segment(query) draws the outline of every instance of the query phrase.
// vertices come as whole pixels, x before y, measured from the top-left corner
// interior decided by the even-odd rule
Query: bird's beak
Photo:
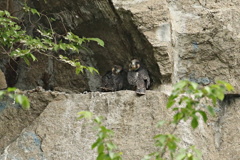
[[[137,64],[137,68],[140,68],[140,64]]]
[[[117,74],[120,73],[121,70],[119,69],[118,68],[116,72]]]

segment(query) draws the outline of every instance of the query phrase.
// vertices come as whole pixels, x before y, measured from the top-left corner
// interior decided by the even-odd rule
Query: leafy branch
[[[76,68],[76,74],[83,73],[85,69],[92,73],[97,72],[98,74],[98,70],[92,67],[82,65],[78,59],[71,60],[66,57],[59,55],[58,57],[53,55],[52,53],[57,52],[61,50],[66,51],[72,51],[80,54],[80,49],[84,48],[81,44],[92,41],[97,42],[100,46],[104,47],[104,43],[101,39],[97,38],[81,38],[71,32],[67,32],[66,35],[58,35],[53,29],[51,23],[51,19],[47,16],[39,12],[35,9],[30,7],[25,4],[23,7],[24,11],[29,13],[29,22],[31,23],[30,13],[31,14],[39,16],[39,21],[43,16],[46,17],[49,23],[50,29],[49,31],[43,30],[40,26],[37,30],[39,36],[34,37],[27,34],[26,30],[25,30],[19,25],[20,21],[17,17],[11,16],[9,12],[5,10],[0,10],[0,44],[1,54],[5,54],[14,60],[19,57],[23,59],[27,65],[30,65],[31,61],[38,61],[34,53],[39,53],[45,56],[47,56],[68,64]],[[23,106],[24,109],[29,109],[30,105],[28,98],[24,95],[14,94],[12,93],[17,89],[13,88],[7,88],[9,89],[0,92],[0,97],[6,95],[14,99],[18,103]],[[61,39],[57,40],[57,34]]]
[[[181,81],[174,86],[174,89],[168,100],[167,104],[167,108],[171,108],[175,103],[179,104],[171,110],[177,113],[175,114],[173,119],[173,123],[177,124],[182,120],[186,121],[186,120],[190,118],[192,119],[191,123],[191,127],[195,129],[198,125],[199,116],[197,115],[201,115],[206,124],[207,118],[208,120],[207,115],[205,111],[207,110],[210,115],[214,115],[214,108],[212,107],[216,106],[218,100],[222,101],[224,98],[224,94],[227,92],[233,91],[234,89],[232,85],[223,81],[218,81],[214,84],[208,86],[202,87],[200,87],[197,83],[184,80],[185,81]],[[205,98],[208,102],[211,101],[212,105],[207,104],[207,105],[202,103],[203,98],[204,100]]]
[[[19,94],[15,93],[17,92],[17,89],[15,88],[8,88],[5,90],[1,90],[0,93],[0,98],[4,97],[2,96],[7,96],[13,99],[14,99],[15,102],[21,105],[23,109],[28,109],[30,108],[30,104],[28,98],[26,96]]]
[[[30,65],[30,60],[35,61],[38,59],[34,55],[34,53],[39,53],[45,56],[49,56],[63,62],[67,62],[60,56],[56,57],[48,53],[57,52],[60,50],[67,51],[71,51],[79,53],[82,48],[82,44],[88,42],[93,41],[97,42],[100,46],[104,47],[104,42],[98,38],[84,38],[86,37],[81,38],[69,31],[66,35],[61,35],[61,40],[60,38],[57,42],[56,37],[57,33],[53,31],[50,24],[51,30],[49,31],[44,30],[39,27],[36,31],[41,35],[37,37],[33,37],[27,34],[18,23],[19,22],[17,18],[10,15],[9,11],[0,11],[0,46],[4,52],[1,53],[9,55],[11,58],[15,58],[19,57],[23,58],[27,65]],[[68,59],[67,63],[71,61],[71,65],[76,68],[76,72],[77,74],[83,71],[82,69],[86,69],[92,73],[94,72],[98,73],[97,70],[92,67],[88,67],[80,64],[80,62],[76,60],[72,61]],[[24,10],[32,13],[33,14],[37,14],[38,16],[43,15],[35,9],[31,8],[27,6],[24,6]],[[49,22],[51,25],[50,21]]]
[[[96,147],[98,155],[96,159],[99,160],[119,160],[123,159],[121,157],[122,153],[120,152],[115,152],[116,149],[117,151],[117,147],[111,140],[112,135],[113,137],[114,132],[111,130],[106,128],[102,123],[103,117],[99,117],[97,116],[93,117],[93,115],[91,112],[87,111],[80,111],[82,112],[78,112],[79,117],[77,118],[80,119],[84,118],[87,119],[92,120],[92,122],[96,128],[98,132],[97,135],[98,138],[97,139],[92,145],[92,149],[95,149]]]
[[[211,115],[215,115],[214,108],[213,108],[216,104],[218,100],[223,101],[225,92],[229,92],[234,90],[233,86],[223,81],[218,81],[214,84],[207,86],[203,87],[194,82],[184,80],[179,82],[175,85],[173,90],[168,100],[166,108],[172,108],[172,110],[175,114],[172,119],[167,125],[175,124],[175,126],[171,134],[159,134],[154,137],[155,141],[155,145],[159,148],[159,152],[154,152],[146,156],[145,156],[144,160],[149,160],[154,157],[158,160],[164,160],[165,154],[169,153],[168,157],[175,160],[196,160],[201,159],[201,155],[199,151],[192,146],[186,149],[180,149],[178,145],[179,139],[173,135],[180,121],[186,121],[191,118],[191,127],[194,129],[198,127],[199,115],[200,115],[205,123],[208,121],[207,112]],[[165,123],[163,121],[159,121],[159,126],[161,126]],[[204,99],[207,105],[203,103]],[[212,105],[209,104],[211,100]]]

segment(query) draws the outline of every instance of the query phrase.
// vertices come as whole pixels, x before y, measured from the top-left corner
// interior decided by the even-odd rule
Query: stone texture
[[[128,0],[123,1],[119,0],[113,0],[114,4],[118,9],[122,8],[129,11],[133,14],[133,22],[146,37],[154,48],[154,56],[159,68],[165,82],[169,81],[174,83],[181,79],[189,79],[204,85],[215,82],[217,80],[223,80],[229,82],[234,85],[237,91],[239,87],[238,83],[239,79],[238,71],[239,55],[239,17],[239,1],[209,1],[201,0],[197,1],[187,0],[182,1],[164,0],[134,0],[136,1]],[[203,79],[209,82],[202,81]]]
[[[156,125],[159,120],[168,120],[172,118],[173,113],[165,108],[167,95],[160,92],[152,91],[147,91],[146,95],[139,97],[132,91],[119,91],[115,92],[103,93],[95,92],[83,94],[62,94],[61,98],[58,96],[51,101],[35,121],[22,131],[18,138],[8,145],[0,157],[0,159],[10,160],[15,158],[20,159],[48,159],[46,160],[57,159],[62,160],[69,159],[76,160],[74,159],[94,160],[96,155],[96,151],[91,150],[90,146],[96,139],[96,133],[86,120],[77,121],[77,112],[84,110],[91,111],[97,115],[101,115],[105,117],[105,125],[109,128],[115,131],[114,142],[119,146],[119,150],[123,152],[123,158],[140,160],[147,154],[157,149],[154,146],[153,136],[160,133],[168,133],[174,128],[166,126],[157,129]],[[213,132],[213,127],[200,123],[200,128],[194,131],[189,127],[190,124],[186,122],[179,124],[176,134],[183,139],[182,147],[191,145],[195,145],[202,150],[205,158],[211,160],[218,159],[219,154],[214,145]],[[45,98],[57,93],[53,92],[44,92]],[[33,106],[38,104],[37,97],[32,98]],[[212,123],[218,119],[214,118]],[[39,97],[39,101],[44,98]],[[24,118],[28,119],[28,115]],[[16,116],[21,118],[21,115]],[[13,129],[13,126],[8,127]]]
[[[8,160],[17,159],[44,159],[48,160],[55,159],[63,160],[68,159],[76,160],[74,159],[94,160],[96,155],[96,151],[91,150],[91,145],[96,139],[96,132],[91,126],[87,120],[76,121],[78,111],[86,110],[105,117],[104,124],[115,132],[113,140],[118,146],[119,150],[123,152],[123,159],[132,159],[141,160],[143,156],[156,150],[154,146],[153,136],[160,133],[169,133],[173,128],[170,126],[156,127],[157,122],[161,120],[170,120],[174,113],[165,108],[166,104],[167,95],[156,91],[147,91],[147,95],[139,97],[132,91],[123,91],[103,93],[97,92],[82,94],[69,94],[57,92],[33,92],[28,94],[31,99],[32,109],[26,113],[19,108],[9,108],[0,113],[0,117],[2,124],[0,130],[1,135],[0,144],[4,146],[0,159]],[[177,128],[176,135],[182,139],[180,146],[185,147],[190,145],[194,145],[203,152],[203,159],[214,160],[218,159],[227,160],[231,159],[237,160],[239,156],[239,133],[238,124],[239,114],[237,110],[240,101],[237,99],[231,99],[230,103],[221,103],[217,117],[210,117],[207,124],[200,120],[198,129],[194,130],[191,129],[189,122],[181,122]]]
[[[239,115],[239,111],[240,99],[238,98],[233,98],[235,99],[231,99],[230,103],[221,103],[221,109],[219,115],[220,115],[218,120],[216,124],[216,131],[214,135],[215,137],[216,147],[220,153],[220,157],[225,160],[231,159],[232,160],[238,160],[240,156],[239,153],[239,146],[240,142],[239,131],[240,127],[239,129],[238,123],[240,119]]]
[[[63,94],[62,93],[56,94],[48,92],[39,92],[31,91],[33,93],[29,94],[30,91],[27,91],[26,92],[22,92],[22,94],[25,94],[29,99],[31,103],[31,108],[28,110],[24,110],[17,104],[11,99],[1,99],[0,106],[0,152],[10,143],[18,137],[22,130],[31,124],[38,117],[48,104],[48,103],[54,99],[63,98],[64,98]]]
[[[239,77],[236,73],[238,69],[239,53],[239,34],[237,31],[239,28],[239,19],[235,17],[239,15],[238,7],[239,9],[239,2],[221,1],[187,1],[168,1],[169,5],[169,9],[172,19],[171,18],[174,44],[173,55],[175,55],[174,62],[174,71],[175,73],[173,79],[176,80],[186,78],[193,77],[197,80],[204,77],[209,79],[213,83],[217,80],[223,80],[229,82],[234,85],[237,91],[240,87],[237,83]]]
[[[8,87],[7,86],[6,79],[4,74],[1,70],[0,68],[0,89],[4,89]]]
[[[124,13],[123,10],[126,10],[132,12],[132,22],[136,25],[138,30],[142,32],[149,42],[153,48],[154,59],[157,63],[159,67],[161,76],[161,80],[163,84],[170,83],[172,79],[171,78],[173,70],[172,71],[173,66],[172,53],[172,31],[169,12],[167,2],[163,0],[159,1],[160,0],[141,0],[143,1],[135,0],[136,1],[128,0],[123,1],[119,0],[113,0],[113,2],[118,11],[120,15]]]

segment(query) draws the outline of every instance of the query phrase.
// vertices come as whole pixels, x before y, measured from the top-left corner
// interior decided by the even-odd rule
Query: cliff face
[[[171,90],[163,86],[174,83],[181,79],[188,79],[203,85],[213,84],[216,80],[224,80],[232,84],[236,88],[235,93],[239,90],[239,41],[240,37],[239,32],[240,27],[239,12],[240,2],[224,0],[220,1],[212,1],[200,0],[196,1],[188,0],[177,1],[171,0],[66,0],[56,1],[48,0],[46,4],[44,1],[29,1],[29,5],[50,17],[57,19],[52,24],[53,28],[60,34],[65,34],[67,30],[84,37],[97,37],[105,41],[105,47],[101,47],[92,42],[84,45],[90,50],[78,54],[60,53],[76,59],[80,59],[82,64],[92,66],[99,70],[100,75],[92,75],[88,73],[80,75],[75,75],[74,70],[69,65],[60,63],[52,59],[38,55],[38,62],[34,63],[28,68],[21,59],[13,61],[0,54],[0,66],[6,77],[8,86],[15,86],[23,90],[41,86],[47,90],[56,90],[65,92],[57,92],[44,91],[31,93],[25,92],[30,98],[33,107],[26,113],[10,101],[0,102],[0,136],[0,147],[2,152],[0,159],[85,159],[93,160],[96,154],[88,148],[94,140],[96,134],[81,122],[75,120],[77,111],[89,110],[106,117],[106,125],[116,132],[115,141],[123,152],[125,160],[140,159],[145,155],[155,150],[153,143],[152,136],[160,132],[168,132],[169,128],[158,129],[154,127],[159,120],[171,118],[172,114],[165,109],[167,95]],[[238,107],[239,99],[229,104],[222,104],[218,117],[213,118],[206,124],[201,123],[198,130],[192,131],[186,123],[181,123],[177,133],[183,140],[182,146],[195,145],[203,152],[203,158],[207,160],[224,159],[236,160],[240,157],[238,149],[239,140],[237,123],[239,118]],[[110,93],[103,93],[95,92],[84,94],[68,94],[64,93],[77,93],[85,91],[97,91],[100,84],[101,75],[110,69],[113,64],[121,64],[126,70],[129,60],[135,57],[140,58],[149,71],[152,81],[151,91],[147,92],[146,96],[138,97],[131,91],[122,91]],[[13,13],[20,8],[21,0],[0,1],[0,9],[7,9]],[[21,12],[16,15],[21,19],[29,19],[27,15]],[[38,23],[43,26],[48,26],[48,22],[44,18]],[[29,34],[34,34],[32,25],[27,24]]]
[[[142,32],[154,48],[154,57],[159,66],[162,76],[171,75],[173,83],[181,79],[189,79],[205,85],[216,81],[217,80],[224,80],[231,83],[238,91],[239,85],[238,86],[239,77],[238,71],[239,69],[239,37],[239,9],[240,1],[210,1],[200,0],[196,1],[188,0],[179,1],[167,0],[163,0],[159,1],[155,0],[145,0],[141,1],[137,0],[129,1],[113,0],[116,7],[131,11],[133,15],[133,21],[141,32]]]
[[[0,134],[1,160],[24,159],[48,159],[46,160],[57,159],[62,160],[69,159],[76,160],[80,159],[89,160],[94,160],[96,156],[96,151],[92,150],[90,146],[96,139],[96,132],[89,123],[88,121],[84,120],[77,121],[77,112],[87,110],[92,112],[99,116],[105,116],[104,124],[115,132],[113,140],[118,145],[119,150],[123,152],[123,158],[127,160],[135,159],[140,160],[146,155],[156,150],[154,143],[153,136],[162,133],[169,133],[173,128],[164,126],[157,129],[156,124],[161,120],[170,120],[174,114],[171,111],[166,109],[166,102],[168,95],[162,93],[157,91],[147,91],[146,96],[136,97],[135,91],[123,91],[103,93],[97,92],[93,92],[82,94],[67,94],[63,92],[51,92],[42,90],[31,92],[26,91],[25,94],[29,96],[32,106],[31,110],[26,112],[9,102],[3,104],[1,101],[1,105],[9,106],[1,112],[0,117]],[[238,108],[240,100],[235,100],[229,105],[222,104],[217,117],[210,118],[207,124],[200,121],[198,129],[192,130],[189,122],[180,122],[175,133],[182,141],[180,145],[183,147],[191,145],[195,145],[203,154],[203,159],[210,160],[215,160],[219,159],[226,160],[237,160],[239,157],[239,139],[240,139],[238,126],[239,114]]]
[[[119,150],[123,152],[123,158],[129,160],[134,159],[139,160],[156,149],[154,146],[153,136],[160,133],[168,133],[172,128],[167,127],[157,128],[156,125],[159,120],[169,120],[173,114],[166,110],[166,103],[167,95],[153,91],[148,91],[146,96],[136,97],[134,91],[121,91],[110,93],[101,93],[95,92],[83,94],[67,94],[56,92],[35,92],[28,94],[31,99],[34,106],[35,112],[41,110],[37,106],[42,108],[46,107],[40,115],[33,122],[26,123],[27,119],[34,117],[32,109],[29,114],[25,114],[25,119],[22,119],[22,126],[26,127],[21,133],[17,133],[17,129],[13,130],[14,127],[19,126],[19,117],[24,116],[20,114],[13,116],[9,113],[20,110],[11,106],[4,111],[4,115],[8,115],[8,119],[2,117],[3,126],[11,121],[13,125],[5,128],[6,133],[4,137],[8,137],[10,139],[0,139],[2,144],[7,146],[0,157],[0,159],[41,159],[57,159],[61,160],[68,159],[76,160],[78,159],[91,160],[95,159],[96,152],[91,150],[90,146],[96,139],[96,132],[85,120],[77,121],[77,112],[84,110],[88,110],[96,114],[106,117],[105,124],[107,127],[115,131],[114,142],[119,146]],[[200,128],[194,131],[189,128],[189,124],[183,123],[178,126],[178,135],[183,138],[182,146],[196,144],[198,148],[203,149],[204,157],[210,157],[206,159],[213,159],[218,157],[214,143],[212,126],[208,126],[204,124],[200,124]]]

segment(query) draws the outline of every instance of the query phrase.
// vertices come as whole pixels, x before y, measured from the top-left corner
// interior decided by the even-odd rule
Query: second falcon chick
[[[129,65],[129,69],[127,77],[128,81],[130,85],[136,86],[136,93],[140,95],[144,95],[146,91],[146,89],[148,89],[150,85],[150,78],[147,70],[141,66],[140,61],[137,59],[133,59]]]

